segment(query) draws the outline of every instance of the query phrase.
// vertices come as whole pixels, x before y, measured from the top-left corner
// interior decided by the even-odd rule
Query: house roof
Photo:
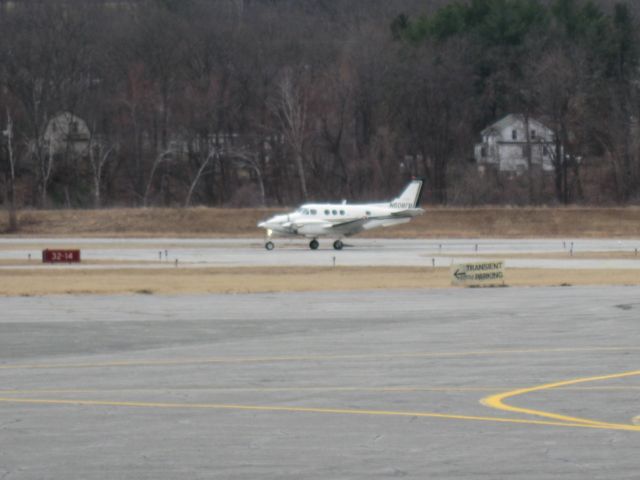
[[[524,122],[524,114],[519,114],[511,113],[484,129],[481,133],[483,135],[490,133],[493,131],[500,131],[516,122],[520,121]],[[530,117],[529,121],[537,124],[547,129],[549,128],[534,117]]]

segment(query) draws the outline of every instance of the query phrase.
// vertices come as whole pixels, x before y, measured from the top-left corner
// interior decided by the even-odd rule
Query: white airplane
[[[313,251],[319,247],[318,237],[335,238],[333,248],[340,251],[344,246],[341,239],[368,230],[379,227],[386,227],[409,222],[413,216],[421,215],[425,211],[417,206],[422,192],[423,180],[412,180],[399,197],[386,203],[360,204],[347,204],[345,200],[340,204],[304,204],[292,213],[277,215],[256,225],[266,230],[267,238],[265,248],[272,251],[274,244],[270,239],[275,236],[302,236],[312,239],[308,245]]]

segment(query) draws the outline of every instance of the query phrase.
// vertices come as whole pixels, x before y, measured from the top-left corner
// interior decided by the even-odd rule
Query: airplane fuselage
[[[340,239],[374,228],[391,226],[408,222],[411,218],[424,212],[421,208],[417,207],[422,188],[422,180],[413,180],[398,197],[389,202],[365,204],[329,203],[310,203],[302,205],[295,211],[285,214],[276,215],[264,221],[258,223],[258,227],[266,229],[267,237],[278,236],[301,236],[314,239],[310,242],[310,249],[318,248],[317,238],[322,237],[335,238],[334,248],[340,250],[343,245]],[[264,246],[269,250],[273,249],[273,244],[270,240]]]
[[[298,235],[310,238],[323,237],[340,238],[373,228],[384,226],[389,226],[408,222],[410,217],[393,218],[392,214],[405,210],[401,208],[392,208],[387,204],[351,204],[315,203],[313,204],[305,204],[293,212],[275,216],[259,225],[264,228],[271,231],[271,235],[292,236]],[[353,228],[335,231],[330,230],[332,225],[347,224],[351,221],[361,223]],[[365,219],[369,221],[357,222]]]

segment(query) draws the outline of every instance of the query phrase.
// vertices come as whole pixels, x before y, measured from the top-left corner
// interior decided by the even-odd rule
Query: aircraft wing
[[[324,220],[309,220],[293,222],[285,226],[291,229],[293,233],[310,236],[313,235],[335,235],[339,236],[343,235],[347,236],[362,231],[365,224],[371,219],[363,216],[362,218],[352,219],[342,221],[335,223]]]
[[[325,228],[331,228],[332,223],[324,220],[299,220],[294,222],[289,223],[287,226],[294,229],[298,229],[306,227]]]
[[[370,217],[363,217],[361,218],[348,220],[339,223],[335,223],[331,225],[331,230],[337,233],[344,234],[348,234],[356,232],[361,231],[366,223],[370,221]]]

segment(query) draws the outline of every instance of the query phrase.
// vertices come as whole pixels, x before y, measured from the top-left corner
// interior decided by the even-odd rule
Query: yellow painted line
[[[588,352],[605,352],[636,351],[640,350],[640,346],[622,346],[618,347],[578,347],[526,349],[505,349],[446,352],[432,352],[373,354],[306,355],[275,356],[255,357],[212,357],[169,360],[165,359],[151,360],[131,360],[87,363],[35,364],[8,364],[0,365],[0,370],[25,369],[60,369],[122,367],[141,367],[174,366],[213,364],[271,363],[276,362],[303,361],[323,361],[346,360],[379,359],[408,358],[435,358],[488,356],[501,355],[547,353]]]
[[[490,392],[500,391],[506,387],[412,387],[408,386],[390,387],[334,387],[330,386],[324,387],[225,387],[191,386],[169,386],[153,388],[115,388],[93,389],[57,389],[53,388],[0,390],[0,395],[61,394],[91,394],[114,393],[160,393],[185,392],[236,393],[256,393],[299,392],[340,393],[363,392],[398,393],[441,393]],[[595,386],[593,387],[570,387],[562,388],[563,391],[631,391],[640,390],[640,386]]]
[[[363,392],[398,393],[441,392],[491,392],[500,390],[502,388],[488,387],[217,387],[195,386],[170,386],[163,388],[134,388],[92,389],[39,389],[17,390],[0,390],[0,395],[19,395],[45,393],[49,394],[104,393],[170,393],[176,391],[223,393],[286,392],[325,392],[330,393],[335,392],[340,393]]]
[[[42,399],[14,398],[0,398],[0,402],[8,403],[50,405],[99,406],[152,408],[163,409],[200,409],[225,410],[301,413],[329,414],[412,417],[470,421],[549,426],[617,430],[629,430],[638,431],[635,427],[627,425],[603,424],[604,425],[539,420],[517,419],[511,418],[420,412],[355,409],[303,407],[271,406],[204,403],[176,403],[80,400]]]
[[[506,399],[531,393],[546,390],[554,389],[584,383],[624,378],[640,375],[640,370],[615,374],[583,378],[551,383],[528,388],[524,388],[501,393],[487,397],[481,400],[481,403],[489,407],[504,411],[523,414],[532,415],[569,423],[579,423],[587,425],[614,427],[618,429],[623,426],[627,430],[640,431],[640,426],[605,422],[584,418],[569,416],[545,411],[513,406],[503,403]]]

